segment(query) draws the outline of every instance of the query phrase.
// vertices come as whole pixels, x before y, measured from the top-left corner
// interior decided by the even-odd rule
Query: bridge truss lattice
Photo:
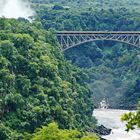
[[[129,44],[136,47],[140,48],[140,32],[138,31],[58,31],[56,34],[58,40],[62,48],[62,52],[63,51],[67,50],[71,48],[87,42],[89,42],[101,40],[107,40],[116,41]]]

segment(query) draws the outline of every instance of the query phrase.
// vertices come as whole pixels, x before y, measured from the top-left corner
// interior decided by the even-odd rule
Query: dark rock
[[[98,126],[98,127],[94,129],[90,129],[89,132],[96,133],[100,138],[100,140],[107,140],[101,137],[104,136],[111,134],[111,132],[112,130],[105,127],[106,126],[100,125],[102,126]]]
[[[108,135],[110,134],[112,130],[105,127],[106,126],[100,125],[102,126],[98,126],[94,131],[96,133],[101,136]]]
[[[105,139],[101,137],[100,136],[100,140],[107,140]]]

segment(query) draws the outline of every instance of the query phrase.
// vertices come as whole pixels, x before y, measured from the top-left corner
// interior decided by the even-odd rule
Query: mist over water
[[[23,18],[30,19],[28,18],[34,15],[34,11],[32,10],[28,1],[26,0],[0,0],[0,17],[3,17],[1,16],[8,18],[17,18],[21,17]]]

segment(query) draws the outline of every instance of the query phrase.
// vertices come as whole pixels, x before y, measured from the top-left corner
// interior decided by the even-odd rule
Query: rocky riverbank
[[[98,126],[95,130],[95,133],[99,134],[101,136],[109,135],[111,133],[111,129],[106,128],[105,126],[101,125],[102,126]]]
[[[122,114],[129,112],[129,110],[119,110],[111,109],[113,110],[109,109],[97,109],[99,110],[94,110],[93,116],[94,115],[97,119],[98,117],[98,125],[102,125],[106,127],[107,128],[111,128],[111,133],[108,135],[102,135],[101,137],[107,140],[139,140],[140,137],[139,134],[140,133],[139,129],[134,130],[129,132],[129,133],[125,131],[126,128],[125,123],[121,122],[120,118]],[[99,127],[97,131],[100,130]]]
[[[112,130],[108,128],[104,127],[106,126],[101,125],[92,130],[89,131],[95,133],[98,135],[99,135],[101,140],[105,140],[105,139],[101,137],[103,136],[110,135],[110,134]]]

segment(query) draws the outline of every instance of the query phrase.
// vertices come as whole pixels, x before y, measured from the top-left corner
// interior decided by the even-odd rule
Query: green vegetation
[[[126,122],[126,127],[127,127],[126,131],[129,131],[135,129],[136,127],[140,128],[140,108],[138,108],[139,109],[135,112],[130,112],[123,115],[122,114],[121,120],[124,122]],[[140,107],[140,101],[139,103],[139,107]]]
[[[10,19],[0,18],[0,140],[12,140],[27,139],[39,140],[41,138],[45,140],[99,140],[94,134],[85,133],[95,127],[97,121],[91,116],[95,105],[98,106],[100,102],[104,97],[108,99],[111,108],[134,109],[137,102],[140,98],[140,59],[139,50],[128,45],[110,41],[106,41],[92,42],[78,46],[65,52],[65,56],[61,53],[58,42],[56,42],[54,34],[56,30],[102,30],[131,30],[140,31],[139,9],[140,3],[138,0],[50,0],[30,0],[37,13],[34,21],[30,24],[27,20],[20,18],[18,20]],[[122,120],[128,122],[128,130],[133,128],[134,125],[139,124],[139,110],[136,115],[132,113],[123,115]],[[80,70],[77,66],[81,68]]]
[[[85,81],[86,75],[82,71],[75,67],[65,60],[55,40],[51,31],[46,31],[42,28],[40,23],[38,22],[29,23],[29,22],[23,19],[17,19],[19,20],[1,18],[0,21],[0,98],[0,138],[3,140],[15,139],[21,139],[24,132],[32,133],[37,128],[43,125],[45,125],[53,121],[57,122],[61,129],[77,129],[81,131],[84,131],[91,127],[93,128],[95,125],[95,121],[92,115],[93,107],[93,103],[91,99],[92,94],[87,87],[84,81]]]
[[[58,1],[54,0],[30,0],[32,3],[37,5],[38,6],[45,7],[43,6],[49,7],[47,6],[51,7],[55,5],[60,5],[68,7],[72,7],[77,9],[77,7],[79,11],[79,7],[84,8],[95,8],[93,9],[98,8],[100,9],[105,8],[109,8],[113,9],[119,7],[124,7],[133,9],[137,10],[139,9],[140,1],[136,0],[56,0]]]
[[[140,88],[140,79],[139,74],[140,70],[139,63],[140,65],[139,52],[140,50],[129,45],[110,41],[99,41],[95,42],[92,42],[78,46],[65,52],[65,57],[69,60],[75,65],[83,69],[88,75],[88,81],[90,89],[93,93],[93,100],[98,107],[100,101],[104,98],[108,99],[111,108],[131,109],[135,109],[138,101],[140,97],[139,86]],[[118,31],[123,30],[132,31],[130,30],[139,31],[140,29],[140,22],[139,17],[140,11],[133,7],[140,5],[139,1],[124,1],[120,0],[116,2],[117,1],[108,0],[110,1],[102,0],[90,1],[86,0],[80,1],[77,0],[73,1],[66,1],[60,0],[56,2],[54,1],[49,2],[44,0],[44,4],[53,4],[53,6],[48,8],[40,7],[36,8],[37,14],[43,26],[47,30],[53,28],[56,30],[87,30],[85,31],[105,30]],[[53,9],[57,5],[61,7],[57,9]],[[131,2],[131,5],[128,4]],[[74,8],[79,7],[81,8]]]
[[[52,123],[47,126],[44,126],[36,131],[35,133],[31,135],[27,134],[26,133],[25,140],[99,140],[99,139],[96,135],[92,134],[87,134],[83,135],[83,134],[75,130],[70,130],[62,129],[64,130],[59,129],[57,124],[56,123]]]

